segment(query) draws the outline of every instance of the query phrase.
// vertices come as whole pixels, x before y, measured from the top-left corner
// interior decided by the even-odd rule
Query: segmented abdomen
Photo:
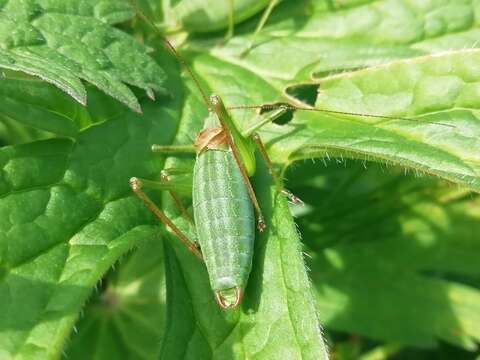
[[[200,153],[195,164],[193,182],[193,199],[194,215],[198,238],[208,271],[212,290],[223,290],[238,287],[245,288],[251,268],[254,242],[254,227],[255,221],[252,207],[244,181],[231,152],[227,150],[207,149]]]

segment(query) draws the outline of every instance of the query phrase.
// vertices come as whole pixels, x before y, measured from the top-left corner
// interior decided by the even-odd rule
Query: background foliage
[[[237,20],[251,18],[235,27],[235,36],[225,41],[227,11],[217,3],[187,0],[174,3],[143,0],[138,5],[175,43],[194,70],[206,92],[220,94],[229,106],[286,102],[331,110],[416,118],[412,121],[300,111],[260,130],[276,165],[285,175],[287,186],[307,202],[304,208],[291,207],[277,194],[263,165],[253,181],[267,215],[268,231],[257,239],[253,269],[243,305],[237,312],[222,313],[214,302],[204,267],[179,245],[131,193],[127,180],[132,176],[156,179],[164,166],[192,167],[192,157],[166,159],[150,152],[151,144],[191,143],[207,112],[197,88],[158,39],[158,34],[135,17],[135,9],[128,1],[86,0],[4,0],[0,2],[0,67],[4,68],[0,86],[0,166],[0,358],[36,359],[51,358],[208,359],[212,358],[311,359],[325,358],[320,323],[332,357],[339,359],[476,359],[480,337],[480,280],[478,231],[480,176],[480,53],[478,49],[480,3],[475,0],[434,0],[423,3],[405,0],[282,1],[273,11],[263,31],[251,38],[261,15],[245,1],[237,11]],[[150,193],[185,231],[191,231],[165,196]],[[253,110],[236,110],[232,113],[241,127],[246,127],[256,116]],[[219,28],[217,34],[201,32]]]

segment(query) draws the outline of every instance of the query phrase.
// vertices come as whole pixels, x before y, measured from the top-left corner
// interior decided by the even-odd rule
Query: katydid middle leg
[[[173,154],[195,154],[195,148],[191,145],[163,145],[155,144],[151,146],[154,153]],[[182,168],[168,168],[162,170],[160,176],[162,182],[167,183],[171,181],[171,177],[176,175],[191,174],[191,170]],[[189,222],[194,223],[192,218],[182,203],[180,197],[177,192],[173,188],[170,190],[168,190],[176,205],[182,214]],[[191,183],[186,186],[189,194],[191,191]],[[178,184],[174,187],[178,189]]]
[[[162,185],[166,185],[161,182],[157,182],[134,177],[130,179],[130,185],[133,191],[144,203],[154,214],[159,220],[172,230],[172,231],[181,242],[193,253],[200,259],[203,260],[202,255],[195,241],[190,240],[173,222],[153,201],[143,190],[143,188],[149,188],[160,189],[165,190],[165,188],[162,189]]]
[[[179,210],[184,218],[193,224],[193,220],[192,218],[183,204],[180,197],[177,192],[172,189],[168,190],[170,195],[174,201],[175,205]],[[169,169],[163,169],[160,174],[161,181],[164,183],[169,183],[171,180],[171,176],[177,174],[183,174],[185,173],[182,168],[179,172],[177,168],[171,168]]]
[[[193,224],[193,220],[183,205],[177,193],[178,189],[184,192],[191,192],[191,181],[189,184],[173,183],[170,176],[191,173],[191,170],[179,168],[162,169],[160,176],[162,181],[154,181],[135,177],[130,179],[130,186],[134,192],[156,216],[168,227],[169,227],[179,240],[192,252],[199,258],[203,259],[202,255],[199,249],[197,242],[189,239],[173,222],[148,196],[142,189],[147,188],[164,191],[168,191],[173,199],[175,204],[182,214],[189,222]],[[188,146],[176,145],[152,145],[152,152],[168,154],[169,153],[194,153],[194,149]]]

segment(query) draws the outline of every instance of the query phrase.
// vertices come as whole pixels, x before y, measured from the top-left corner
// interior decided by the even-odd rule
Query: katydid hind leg
[[[278,191],[285,195],[292,203],[297,204],[304,205],[303,201],[281,185],[281,182],[273,166],[273,164],[266,150],[265,146],[258,133],[252,133],[252,137],[256,144],[262,156],[277,187]]]
[[[238,150],[233,142],[229,136],[229,144],[238,167],[240,171],[244,181],[247,188],[248,193],[254,207],[257,213],[257,227],[260,232],[262,232],[265,230],[266,226],[265,220],[260,206],[254,190],[250,180],[248,176],[247,171],[239,155]]]
[[[152,182],[134,177],[130,179],[130,185],[133,191],[144,203],[161,222],[165,224],[187,248],[190,251],[195,255],[201,260],[203,260],[203,257],[198,247],[196,242],[189,239],[174,223],[151,199],[142,189],[146,184],[151,185],[156,182]],[[156,185],[155,188],[159,188]]]
[[[247,189],[247,191],[253,206],[257,214],[257,228],[261,233],[266,227],[264,217],[254,190],[249,178],[249,173],[242,159],[242,156],[239,149],[234,140],[234,136],[237,136],[239,141],[240,141],[244,138],[233,124],[231,129],[229,126],[231,120],[219,96],[212,95],[210,99],[214,110],[223,129],[228,136],[226,136],[228,145],[232,152],[235,161],[238,167]]]

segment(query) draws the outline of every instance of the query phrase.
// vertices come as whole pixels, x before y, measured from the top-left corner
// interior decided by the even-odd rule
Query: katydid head
[[[244,292],[242,288],[239,287],[229,288],[230,289],[219,290],[215,292],[215,298],[217,303],[223,310],[232,309],[236,308],[241,302],[243,298]]]
[[[226,108],[221,97],[215,94],[212,94],[209,98],[210,103],[211,103],[213,108],[209,108],[210,111],[214,111],[218,116],[220,121],[222,122],[223,118],[226,114]]]

